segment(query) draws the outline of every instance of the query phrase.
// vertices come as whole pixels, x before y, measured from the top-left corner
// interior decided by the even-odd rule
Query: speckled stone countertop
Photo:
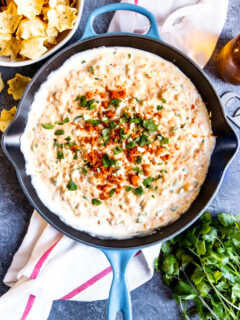
[[[23,193],[18,182],[14,169],[6,158],[0,149],[0,277],[1,281],[0,290],[0,296],[9,289],[1,282],[10,264],[13,256],[20,244],[26,231],[33,209]],[[170,290],[163,285],[159,274],[154,274],[153,278],[145,284],[132,292],[133,316],[133,320],[173,320],[180,319],[179,314],[179,310],[171,294]],[[236,35],[240,33],[240,0],[229,0],[229,5],[227,19],[214,52],[210,60],[204,70],[212,82],[220,96],[224,93],[230,91],[234,91],[240,95],[240,86],[234,86],[224,83],[219,77],[216,68],[216,59],[219,51],[225,43]],[[208,208],[214,213],[223,211],[236,214],[240,214],[240,151],[230,165],[225,176],[223,183],[214,199]],[[105,319],[107,305],[106,301],[100,301],[88,303],[63,301],[55,301],[48,320],[96,320]],[[77,41],[81,37],[88,15],[94,8],[107,3],[118,2],[111,0],[85,0],[84,8],[80,26],[78,30],[69,43]],[[5,82],[12,77],[17,72],[32,77],[44,62],[30,66],[17,68],[8,68],[0,67],[0,71]],[[112,12],[101,17],[98,17],[95,24],[97,32],[105,32],[112,16]],[[8,94],[6,88],[0,95],[0,108],[8,108],[15,105],[15,103]],[[232,111],[240,107],[240,100],[233,100],[229,107]],[[235,130],[240,138],[240,129],[233,125]]]

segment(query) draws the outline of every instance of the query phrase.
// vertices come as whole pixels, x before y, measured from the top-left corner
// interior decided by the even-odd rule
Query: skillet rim
[[[75,240],[95,247],[102,248],[120,249],[141,248],[161,242],[165,241],[182,232],[195,222],[206,209],[206,208],[217,192],[223,180],[225,172],[236,154],[238,150],[239,145],[238,137],[227,118],[224,112],[224,109],[216,92],[207,75],[206,76],[196,63],[179,50],[161,41],[142,35],[133,35],[126,33],[117,33],[113,34],[101,35],[76,42],[62,50],[46,62],[36,73],[26,89],[19,103],[17,112],[15,118],[4,133],[1,142],[3,151],[14,167],[22,189],[25,194],[32,205],[48,223],[62,233]],[[140,38],[146,40],[155,42],[164,46],[173,51],[181,56],[197,70],[211,90],[220,107],[225,124],[233,135],[235,139],[235,147],[223,170],[220,174],[220,178],[218,183],[208,200],[201,210],[186,223],[179,227],[180,218],[167,226],[156,230],[153,234],[140,237],[134,237],[127,239],[102,239],[98,237],[92,236],[86,233],[73,228],[60,220],[58,216],[48,210],[51,214],[55,216],[55,219],[50,218],[48,213],[44,213],[42,209],[40,209],[33,199],[31,193],[36,192],[31,183],[31,191],[30,193],[23,180],[23,174],[31,179],[31,177],[26,175],[26,171],[21,173],[18,165],[10,154],[7,149],[8,144],[7,141],[9,131],[11,130],[18,121],[21,116],[21,110],[24,106],[24,101],[31,87],[42,72],[47,69],[49,65],[65,53],[77,46],[90,41],[98,39],[113,38],[117,37],[121,37]],[[171,225],[177,225],[176,230],[166,237],[161,237],[161,234]],[[19,136],[18,147],[23,157],[24,163],[26,163],[25,159],[20,149],[20,137],[25,129],[25,125]],[[134,240],[141,243],[133,245],[128,245],[128,242],[134,242]],[[73,234],[74,233],[80,233],[83,238],[90,238],[87,240]],[[150,239],[157,234],[160,239],[154,240]],[[27,121],[29,110],[24,118]],[[57,70],[63,64],[61,64],[53,70]],[[57,217],[58,223],[53,222],[55,221]],[[206,183],[206,178],[202,186]],[[40,203],[44,205],[39,198]],[[184,74],[184,70],[180,69]],[[150,51],[145,49],[145,51],[150,52]],[[59,224],[64,226],[62,228]],[[195,202],[198,197],[193,202]]]

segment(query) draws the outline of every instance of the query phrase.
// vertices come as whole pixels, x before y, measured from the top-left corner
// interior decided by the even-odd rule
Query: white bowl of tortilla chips
[[[0,0],[0,66],[16,67],[28,65],[39,61],[47,57],[52,54],[65,44],[74,34],[80,22],[84,0]]]

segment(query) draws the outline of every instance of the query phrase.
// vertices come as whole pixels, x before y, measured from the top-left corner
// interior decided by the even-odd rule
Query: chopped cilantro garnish
[[[162,102],[165,104],[168,102],[163,98],[161,98]]]
[[[143,120],[143,127],[149,131],[155,131],[159,128],[158,127],[154,122],[152,119],[147,119],[149,120]]]
[[[116,190],[117,189],[111,189],[110,193],[109,194],[110,199],[114,194]]]
[[[87,100],[85,96],[77,96],[75,100],[75,101],[79,101],[81,107],[86,108],[89,110],[93,110],[95,107],[94,103],[95,101],[94,99],[88,100]],[[75,117],[74,121],[76,119]]]
[[[86,60],[82,60],[81,62],[82,64],[86,62]]]
[[[69,142],[70,140],[71,142],[71,137],[69,136],[66,138],[64,139]]]
[[[54,128],[55,125],[50,123],[46,124],[42,124],[42,127],[45,129],[50,129]]]
[[[143,180],[143,185],[147,188],[151,188],[151,184],[153,183],[154,179],[154,178],[150,176],[150,177],[147,178]]]
[[[121,99],[117,99],[115,98],[111,100],[110,103],[111,104],[115,106],[115,107],[119,107],[119,106],[122,101]]]
[[[136,147],[136,143],[133,139],[132,141],[128,142],[126,146],[128,149],[134,149],[132,148]]]
[[[148,73],[144,73],[145,76],[148,77],[149,77],[149,74]]]
[[[116,165],[117,161],[115,159],[111,158],[108,158],[110,157],[106,154],[104,154],[102,161],[103,162],[103,166],[106,167],[111,167],[115,165]]]
[[[93,79],[97,80],[101,80],[99,78],[96,77]]]
[[[123,151],[124,150],[120,147],[118,147],[114,148],[114,152],[113,150],[114,155],[116,155]]]
[[[161,145],[168,144],[169,144],[170,140],[169,138],[162,138],[160,142]]]
[[[101,120],[97,119],[92,119],[85,121],[88,122],[92,124],[94,126],[99,126],[97,125],[101,124]]]
[[[92,198],[92,204],[95,205],[100,205],[102,202],[99,200],[94,198],[93,200]]]
[[[125,189],[127,192],[134,190],[132,189],[134,188],[130,186],[126,186]]]
[[[88,71],[93,74],[94,74],[94,71],[93,66],[89,66]]]
[[[76,149],[75,148],[74,153],[73,159],[75,160],[79,159],[78,158],[77,152],[80,150]]]
[[[152,141],[148,140],[148,136],[144,134],[142,134],[139,141],[139,146],[142,147],[145,145],[147,145],[151,143],[151,142]]]
[[[142,157],[140,156],[138,156],[136,160],[136,164],[141,164],[142,160]]]
[[[60,160],[64,159],[64,155],[63,152],[58,150],[57,153],[57,159]]]
[[[56,122],[56,124],[61,125],[65,123],[68,123],[69,122],[69,118],[65,118],[64,120]]]
[[[87,170],[83,167],[80,169],[82,170],[82,174],[85,176],[87,174]]]
[[[163,109],[165,107],[161,105],[157,105],[157,109],[158,111]]]
[[[134,189],[134,191],[135,195],[140,196],[144,194],[144,190],[142,186],[140,186]]]
[[[128,58],[130,59],[131,58],[131,54],[128,53]]]
[[[135,99],[137,102],[141,102],[140,101],[136,96]]]
[[[57,130],[53,133],[56,135],[64,135],[64,130]]]
[[[110,134],[111,132],[109,128],[106,128],[102,130],[102,134],[104,141],[105,145],[106,144],[109,142],[110,138]]]
[[[67,185],[67,187],[70,191],[74,191],[77,190],[77,185],[71,180],[70,180]]]

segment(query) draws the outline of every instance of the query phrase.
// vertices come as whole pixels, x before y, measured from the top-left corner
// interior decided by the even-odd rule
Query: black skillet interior
[[[18,113],[14,120],[5,133],[2,142],[3,150],[14,166],[19,180],[24,192],[35,209],[52,225],[61,232],[74,239],[95,246],[113,248],[124,248],[143,247],[158,241],[165,240],[175,235],[193,223],[205,208],[217,190],[219,186],[226,168],[228,164],[236,152],[238,147],[238,140],[233,130],[226,120],[218,97],[216,93],[206,77],[194,63],[177,50],[163,43],[143,36],[133,35],[116,35],[98,36],[97,37],[77,43],[68,48],[56,55],[44,65],[36,75],[25,93],[19,105]],[[77,53],[92,48],[101,46],[121,46],[137,48],[154,53],[171,62],[177,66],[190,78],[197,88],[207,105],[208,110],[212,112],[212,125],[214,134],[218,137],[216,142],[216,146],[212,156],[210,167],[205,181],[198,196],[187,212],[182,215],[177,221],[163,228],[151,235],[140,237],[136,237],[125,240],[101,239],[80,231],[74,229],[64,223],[41,202],[31,183],[31,177],[26,175],[25,168],[25,161],[20,149],[20,138],[24,130],[28,115],[29,110],[35,94],[38,90],[40,86],[47,78],[50,73],[60,67],[68,58]]]

